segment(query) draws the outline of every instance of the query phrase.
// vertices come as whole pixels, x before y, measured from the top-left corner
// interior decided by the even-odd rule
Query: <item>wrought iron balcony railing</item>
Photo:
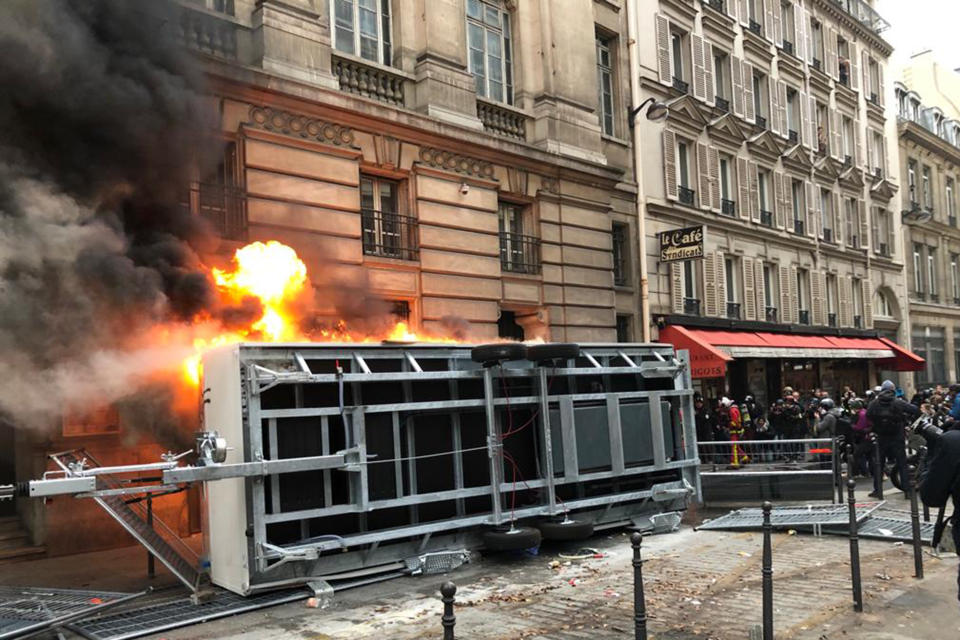
[[[345,92],[376,100],[396,106],[403,106],[405,101],[404,96],[404,86],[406,79],[404,75],[386,69],[380,66],[366,63],[334,53],[332,57],[333,72],[338,77],[340,89]]]
[[[736,202],[732,200],[725,199],[721,199],[721,213],[724,215],[730,216],[732,217],[736,215]]]
[[[874,167],[873,171],[873,175],[875,179],[879,180],[883,178],[883,170],[879,167]]]
[[[522,141],[526,140],[527,123],[530,118],[525,114],[517,110],[501,104],[490,102],[477,98],[477,111],[478,117],[484,125],[484,129],[489,132]]]
[[[207,220],[219,236],[225,239],[243,241],[247,239],[248,224],[246,192],[241,188],[212,183],[193,182],[186,192],[181,204],[191,214],[198,215]]]
[[[689,298],[685,297],[683,301],[684,315],[694,315],[699,316],[701,312],[701,300],[694,298]]]
[[[848,246],[855,249],[860,249],[859,236],[855,235],[850,235],[847,242]]]
[[[769,227],[773,227],[773,213],[765,210],[760,210],[760,221],[762,225]]]
[[[683,94],[687,94],[689,89],[688,83],[679,78],[674,76],[672,80],[672,84],[673,88]]]
[[[794,55],[794,46],[792,42],[788,40],[784,39],[782,44],[782,48],[784,52],[790,55]]]
[[[863,0],[833,0],[834,3],[845,11],[854,19],[875,33],[879,34],[890,26],[888,22],[881,17],[878,13]]]
[[[678,199],[680,203],[689,206],[694,206],[694,201],[695,191],[687,187],[682,186],[678,186]]]
[[[859,329],[863,329],[862,324],[863,324],[861,315],[854,315],[853,318],[853,322],[854,328]]]
[[[767,129],[767,118],[758,114],[756,116],[756,123],[759,128],[765,130]]]
[[[749,30],[757,35],[762,36],[762,26],[752,18],[749,21],[749,27],[748,25]]]
[[[884,243],[879,243],[879,252],[881,256],[886,257],[890,257],[890,252],[888,244]]]
[[[833,238],[832,229],[828,228],[824,228],[822,231],[822,237],[824,242],[829,243],[833,243]]]
[[[725,9],[723,0],[704,0],[704,4],[712,8],[716,11],[722,14],[725,14]]]
[[[788,131],[788,139],[791,144],[797,144],[799,139],[798,133],[796,130],[790,129]]]
[[[726,317],[730,319],[741,319],[741,303],[728,301],[726,304]]]
[[[778,320],[778,311],[776,307],[770,306],[765,306],[765,321],[770,322],[776,323]]]
[[[805,231],[805,226],[803,220],[794,220],[794,226],[793,230],[796,235],[803,235]]]
[[[956,227],[957,225],[957,216],[955,215],[949,215],[947,218],[948,225],[952,227]]]
[[[504,271],[527,274],[539,274],[541,270],[541,259],[540,254],[541,242],[538,237],[506,232],[500,232],[500,241],[501,267]]]
[[[810,325],[810,311],[805,309],[798,310],[798,318],[799,324],[804,325]]]
[[[728,100],[724,98],[717,96],[715,99],[715,106],[717,110],[723,113],[729,113],[730,105]]]
[[[875,106],[879,106],[878,94],[871,92],[868,97],[867,101]]]
[[[416,218],[399,214],[368,209],[363,209],[361,213],[362,223],[363,253],[368,255],[406,260],[415,260],[419,259],[418,242],[418,223]]]
[[[828,326],[833,328],[837,327],[837,315],[834,311],[827,314]]]
[[[812,59],[812,66],[815,70],[820,71],[822,71],[822,61],[815,57],[813,58]]]
[[[930,293],[929,298],[931,303],[939,303],[940,299],[940,298],[939,294],[935,293]]]
[[[847,169],[853,166],[853,160],[851,156],[849,155],[845,155],[844,158],[843,164],[843,168]]]

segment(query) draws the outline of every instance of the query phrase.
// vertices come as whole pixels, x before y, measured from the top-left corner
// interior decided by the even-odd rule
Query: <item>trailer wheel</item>
[[[582,540],[588,538],[593,534],[594,528],[593,523],[584,521],[574,520],[566,520],[562,521],[543,521],[536,524],[537,527],[545,540],[556,541],[569,541]]]
[[[511,551],[527,549],[539,546],[542,538],[540,531],[529,527],[518,527],[507,530],[492,530],[484,532],[483,541],[485,548],[491,551]]]
[[[527,348],[525,344],[514,342],[503,342],[476,346],[471,351],[471,359],[475,362],[485,364],[491,364],[503,361],[522,360],[526,358]]]
[[[546,344],[531,345],[527,349],[527,359],[531,361],[539,363],[556,360],[568,360],[578,357],[580,353],[580,345],[572,343],[550,343]]]

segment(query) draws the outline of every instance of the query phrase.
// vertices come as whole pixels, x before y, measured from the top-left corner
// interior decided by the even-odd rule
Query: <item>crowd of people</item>
[[[904,427],[921,415],[926,415],[944,430],[949,430],[955,421],[960,429],[960,385],[940,386],[919,391],[907,402],[902,391],[888,380],[860,395],[846,385],[836,399],[822,389],[815,389],[805,394],[790,387],[784,388],[781,397],[766,408],[747,394],[740,403],[725,396],[709,403],[699,394],[694,396],[695,418],[698,442],[720,441],[733,443],[713,455],[723,455],[725,464],[738,466],[752,462],[769,462],[775,460],[799,460],[810,453],[800,443],[771,447],[762,446],[765,441],[792,440],[815,438],[841,438],[855,446],[856,474],[873,474],[873,440],[878,443],[882,460],[894,462],[901,477],[906,477],[907,460]]]

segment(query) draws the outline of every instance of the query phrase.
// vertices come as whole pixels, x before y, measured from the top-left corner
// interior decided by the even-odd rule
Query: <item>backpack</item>
[[[836,431],[835,435],[844,437],[849,442],[852,436],[853,431],[851,418],[849,414],[845,413],[842,413],[836,417]]]
[[[882,437],[890,437],[898,435],[902,422],[901,412],[896,408],[895,402],[886,403],[882,403],[878,400],[874,411],[868,411],[868,417],[871,423],[873,432]]]

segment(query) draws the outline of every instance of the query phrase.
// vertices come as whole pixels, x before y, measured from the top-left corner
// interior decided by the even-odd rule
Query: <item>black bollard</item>
[[[874,463],[873,465],[874,471],[874,491],[878,499],[883,500],[883,468],[882,459],[880,451],[879,441],[875,434],[870,434],[872,442],[872,451]]]
[[[771,516],[772,504],[767,501],[762,504],[763,516],[763,523],[762,527],[763,535],[762,580],[763,614],[763,640],[773,640],[773,593],[772,546],[771,537],[772,533]]]
[[[923,520],[926,524],[930,522],[930,512],[929,505],[922,503]],[[925,462],[928,452],[927,447],[921,446],[918,451],[920,460]]]
[[[856,514],[856,503],[855,492],[856,482],[852,477],[847,481],[848,493],[849,521],[850,556],[851,573],[854,607],[854,611],[859,612],[863,610],[861,577],[860,572],[860,566],[857,517]]]
[[[849,480],[855,477],[855,464],[854,447],[852,443],[847,443],[845,447],[846,458],[847,464],[847,476]]]
[[[647,640],[647,623],[642,572],[641,545],[643,535],[635,531],[631,536],[631,542],[633,550],[633,558],[632,562],[634,570],[634,603],[635,611],[634,615],[635,629],[635,640]]]
[[[842,446],[843,439],[838,437],[833,440],[832,460],[833,466],[833,480],[835,499],[836,504],[843,504],[843,493],[841,468]]]
[[[443,584],[440,589],[444,609],[441,621],[443,629],[443,640],[455,640],[454,629],[456,622],[454,611],[454,598],[457,588],[455,584],[448,581]]]
[[[920,579],[924,578],[923,569],[922,546],[921,538],[916,479],[916,467],[911,464],[908,468],[908,483],[910,498],[913,552],[914,554],[915,578]]]

